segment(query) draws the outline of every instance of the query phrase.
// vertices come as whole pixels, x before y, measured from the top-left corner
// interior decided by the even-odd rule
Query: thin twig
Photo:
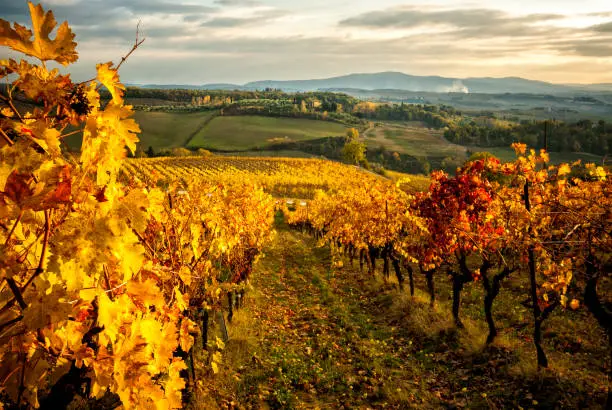
[[[12,146],[14,143],[14,141],[6,134],[4,130],[0,129],[0,133],[8,144],[10,146]]]
[[[8,283],[9,287],[13,293],[15,298],[19,305],[22,309],[26,309],[28,305],[27,304],[24,300],[20,290],[15,281],[13,278],[6,278],[6,282]]]
[[[121,61],[115,69],[116,70],[118,70],[121,66],[130,56],[146,39],[146,38],[139,39],[139,30],[140,24],[140,20],[137,25],[135,42],[131,49],[125,56],[121,57]],[[78,85],[79,85],[87,83],[94,81],[98,77],[95,77],[88,80],[78,83]]]
[[[63,139],[69,136],[74,135],[80,133],[84,131],[84,129],[81,129],[77,130],[70,132],[66,134],[61,135],[59,138]]]
[[[18,118],[21,122],[22,121],[22,117],[21,115],[14,105],[11,98],[4,96],[6,95],[0,94],[0,100],[1,100],[5,101],[13,112]]]
[[[135,228],[132,228],[133,233],[136,235],[141,243],[146,246],[151,253],[151,257],[153,257],[155,256],[155,252],[153,248],[150,245]],[[128,220],[128,222],[130,222],[131,223],[132,222]]]
[[[126,55],[121,58],[121,61],[116,68],[118,71],[121,66],[129,57],[145,40],[145,38],[144,37],[141,41],[139,38],[139,29],[141,22],[140,20],[137,25],[136,32],[135,42],[132,48]]]
[[[106,293],[107,292],[108,293],[111,300],[114,300],[114,296],[113,292],[111,288],[108,271],[108,269],[106,265],[103,265],[104,278],[107,289]]]
[[[9,242],[16,228],[16,227],[19,223],[20,222],[23,215],[23,210],[21,210],[18,216],[7,237],[4,246],[8,245]]]
[[[50,230],[50,210],[45,210],[45,231],[43,241],[43,246],[38,266],[34,273],[26,283],[21,289],[22,292],[31,284],[34,279],[44,271],[43,267],[46,256],[48,246]]]

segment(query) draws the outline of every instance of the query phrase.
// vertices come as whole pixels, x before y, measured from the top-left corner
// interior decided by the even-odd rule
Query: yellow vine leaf
[[[523,143],[514,143],[510,145],[515,151],[517,155],[525,155],[526,151],[527,145]]]
[[[192,282],[192,274],[190,269],[186,266],[182,266],[179,271],[178,274],[180,278],[186,286],[190,286]],[[195,251],[194,254],[195,256]]]
[[[569,165],[567,164],[561,164],[558,169],[558,176],[562,176],[570,173],[571,171],[571,169]]]
[[[0,45],[9,47],[14,50],[37,58],[43,61],[54,60],[65,66],[76,61],[78,57],[76,50],[76,42],[73,41],[75,36],[69,27],[67,22],[62,23],[58,29],[54,41],[49,36],[55,28],[57,23],[51,10],[45,13],[41,5],[34,6],[30,1],[28,3],[32,20],[32,31],[16,23],[11,27],[10,23],[0,18]]]
[[[216,345],[219,350],[223,350],[225,348],[225,344],[222,339],[221,339],[218,337],[216,337]]]
[[[174,321],[163,324],[161,338],[160,337],[159,342],[155,347],[154,356],[154,360],[149,364],[149,368],[154,372],[161,372],[166,368],[179,344],[179,330]]]
[[[130,296],[137,299],[146,306],[154,306],[157,308],[161,308],[165,303],[159,288],[153,279],[148,279],[144,282],[130,281],[127,286],[127,291]]]
[[[103,335],[108,338],[106,341],[114,341],[117,337],[119,333],[119,330],[122,324],[122,316],[130,309],[131,305],[128,300],[127,296],[123,295],[118,301],[112,301],[106,294],[106,292],[100,292],[99,297],[99,309],[98,322],[101,327],[104,327]]]
[[[125,86],[119,82],[119,76],[117,70],[112,67],[113,63],[111,62],[107,62],[109,63],[99,64],[96,66],[97,70],[97,79],[108,89],[111,94],[113,102],[117,104],[122,104],[122,99],[123,91],[125,90]]]
[[[179,343],[182,350],[186,352],[190,350],[193,345],[194,341],[194,337],[190,333],[197,331],[197,325],[193,321],[186,317],[182,319],[179,334]]]
[[[183,295],[180,291],[177,285],[174,288],[177,305],[180,311],[184,311],[188,309],[189,305],[187,301],[185,299]]]
[[[168,378],[164,386],[165,395],[168,402],[168,408],[173,409],[183,408],[181,391],[185,388],[185,380],[180,375],[180,371],[187,369],[187,367],[183,360],[175,358],[169,367]]]

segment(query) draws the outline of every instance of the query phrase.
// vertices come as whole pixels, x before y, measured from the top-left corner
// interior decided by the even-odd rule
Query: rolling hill
[[[420,92],[449,93],[447,92],[496,94],[511,93],[548,94],[558,95],[563,94],[612,92],[612,84],[554,84],[546,82],[525,79],[518,77],[494,78],[490,77],[470,78],[465,79],[435,76],[420,76],[410,75],[399,72],[382,72],[378,73],[359,73],[321,79],[293,80],[286,81],[268,80],[250,82],[242,85],[236,84],[170,85],[140,85],[144,88],[177,88],[200,89],[236,89],[249,90],[270,88],[281,89],[285,91],[310,91],[349,88],[366,90],[387,89],[404,90]]]

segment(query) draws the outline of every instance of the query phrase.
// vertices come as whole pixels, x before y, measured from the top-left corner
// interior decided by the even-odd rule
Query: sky
[[[71,73],[76,81],[95,77],[95,63],[111,61],[118,62],[134,43],[139,22],[139,36],[146,40],[121,68],[122,82],[138,84],[171,84],[242,83],[258,80],[288,80],[332,77],[352,73],[398,71],[414,75],[435,75],[460,78],[477,77],[520,77],[557,83],[612,83],[612,2],[608,0],[428,0],[133,0],[42,0],[43,8],[53,10],[58,22],[68,21],[76,35],[80,60],[63,71]],[[30,23],[26,0],[0,0],[0,18],[25,24]],[[2,47],[0,57],[20,58],[19,54]]]

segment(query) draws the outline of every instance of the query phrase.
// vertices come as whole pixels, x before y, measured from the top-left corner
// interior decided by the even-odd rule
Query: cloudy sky
[[[137,23],[141,21],[141,34],[147,40],[121,69],[122,81],[133,83],[199,84],[215,82],[243,83],[248,81],[268,79],[282,80],[320,78],[358,72],[399,71],[416,75],[437,75],[453,77],[516,76],[559,83],[581,83],[612,82],[612,3],[608,0],[416,0],[51,0],[43,0],[42,5],[54,11],[58,21],[68,20],[76,34],[80,61],[69,69],[77,80],[91,78],[97,62],[118,61],[134,41]],[[26,0],[0,0],[0,16],[6,20],[28,23]],[[19,57],[3,47],[0,57]]]

